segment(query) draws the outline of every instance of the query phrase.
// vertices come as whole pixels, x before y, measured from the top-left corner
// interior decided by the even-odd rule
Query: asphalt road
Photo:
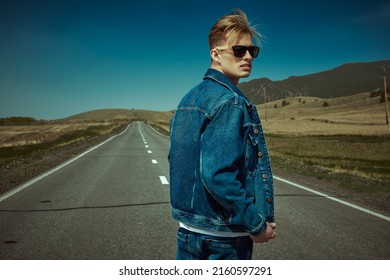
[[[63,259],[164,260],[175,259],[177,223],[171,219],[169,199],[169,168],[167,158],[169,143],[169,138],[155,132],[150,126],[140,122],[131,124],[125,132],[34,180],[21,186],[19,190],[13,194],[0,197],[0,259]],[[277,238],[266,244],[255,244],[254,259],[288,259],[295,260],[318,259],[390,259],[390,220],[386,217],[376,216],[329,199],[325,194],[314,193],[275,179],[275,196],[277,227]]]

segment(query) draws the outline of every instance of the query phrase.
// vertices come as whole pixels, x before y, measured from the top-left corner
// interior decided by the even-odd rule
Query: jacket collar
[[[209,68],[206,73],[204,77],[204,81],[206,79],[210,79],[215,81],[224,86],[230,90],[234,92],[240,96],[245,100],[246,104],[248,107],[252,105],[250,99],[244,95],[240,89],[235,85],[231,82],[231,80],[222,73],[214,69],[210,68]]]

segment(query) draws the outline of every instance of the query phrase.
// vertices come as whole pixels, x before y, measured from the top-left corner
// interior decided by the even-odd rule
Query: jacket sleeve
[[[240,181],[246,178],[245,174],[240,174],[240,169],[244,171],[245,159],[244,153],[243,132],[244,112],[242,107],[232,102],[225,102],[220,105],[205,128],[201,138],[201,172],[203,183],[206,189],[219,205],[221,205],[228,212],[230,223],[253,235],[257,235],[263,232],[266,227],[265,219],[259,214],[255,205],[248,198],[245,190]]]

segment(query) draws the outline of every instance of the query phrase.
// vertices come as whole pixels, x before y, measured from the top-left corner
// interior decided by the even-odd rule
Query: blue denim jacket
[[[206,74],[202,83],[193,88],[181,101],[171,121],[171,140],[169,157],[170,167],[170,193],[173,218],[183,223],[212,230],[227,232],[247,232],[253,235],[261,234],[266,229],[266,222],[274,222],[273,180],[270,162],[266,144],[260,120],[255,106],[251,102],[227,77],[217,70],[209,69]]]

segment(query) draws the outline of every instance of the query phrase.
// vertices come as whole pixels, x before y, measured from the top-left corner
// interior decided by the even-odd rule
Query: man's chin
[[[240,77],[243,78],[249,77],[250,75],[250,71],[243,71]]]

